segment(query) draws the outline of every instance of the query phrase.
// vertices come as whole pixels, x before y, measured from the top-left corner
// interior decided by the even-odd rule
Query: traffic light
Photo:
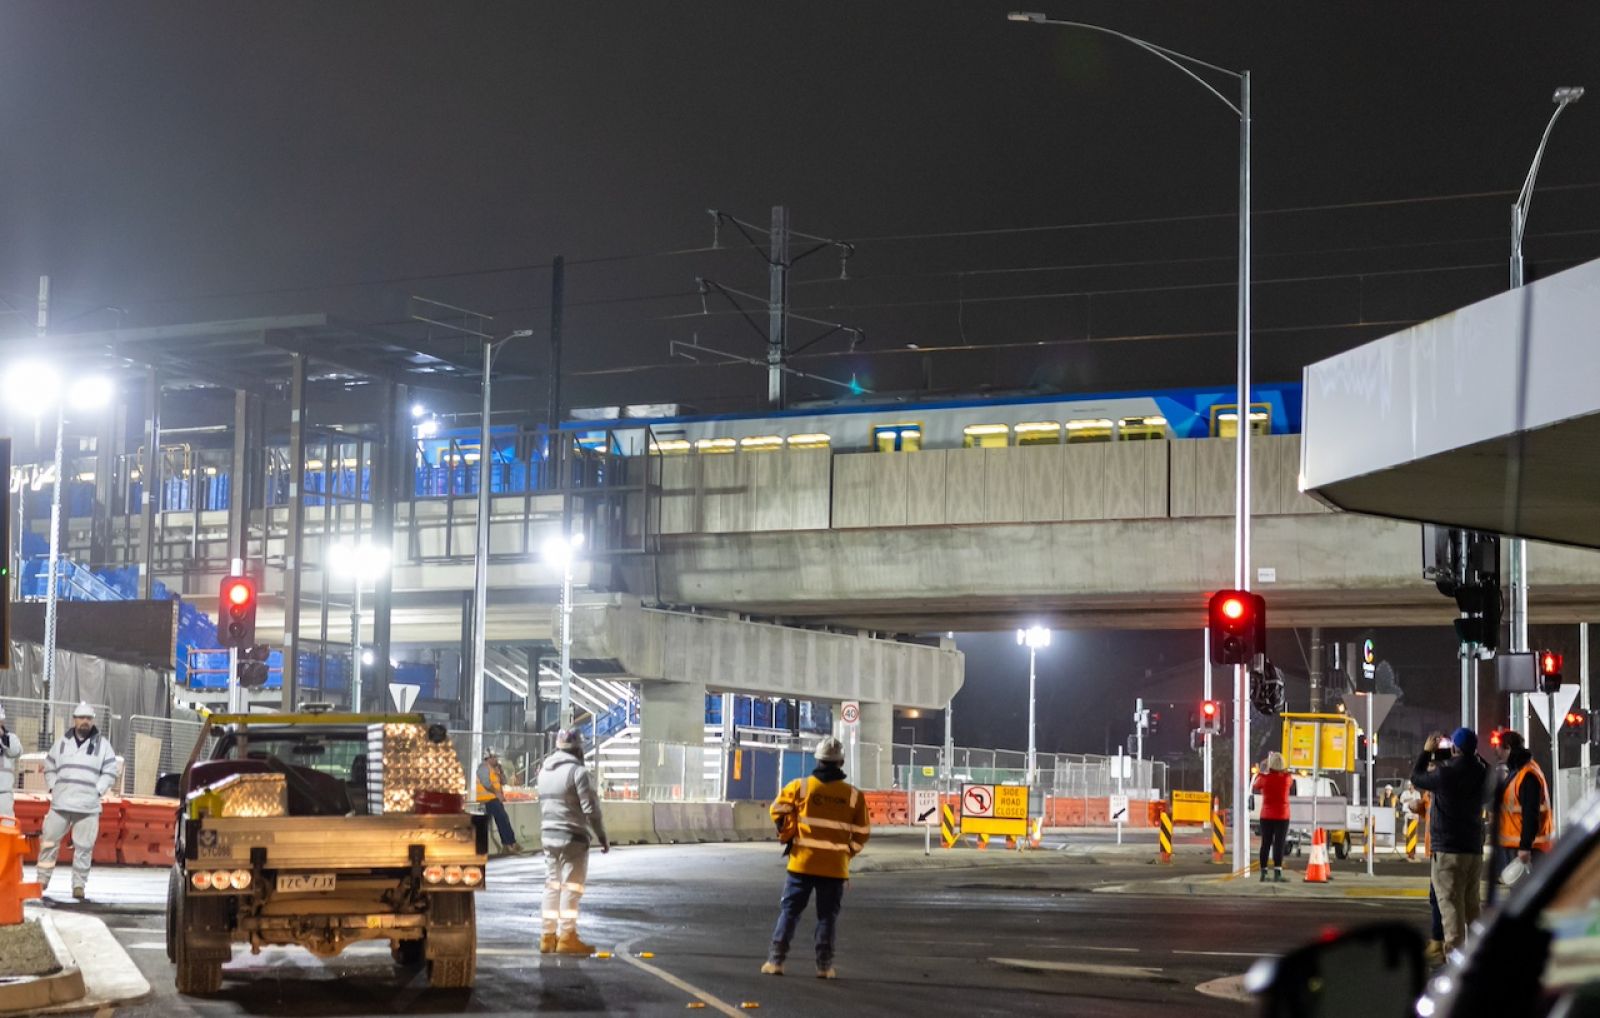
[[[1494,749],[1499,749],[1502,743],[1502,738],[1503,730],[1497,728],[1490,733],[1489,742],[1490,747]]]
[[[1538,659],[1538,666],[1541,692],[1548,694],[1559,691],[1562,681],[1563,655],[1547,650],[1540,652]]]
[[[266,683],[269,673],[268,659],[270,655],[270,647],[263,645],[254,645],[240,650],[237,668],[237,680],[240,687],[248,689],[262,688]]]
[[[1569,731],[1587,731],[1588,716],[1584,711],[1574,709],[1567,712],[1565,716],[1563,728]]]
[[[1159,711],[1147,711],[1147,734],[1154,735],[1158,732],[1161,716]]]
[[[1202,702],[1200,712],[1200,730],[1205,733],[1219,735],[1223,733],[1223,713],[1222,704],[1215,700],[1207,700]]]
[[[1220,590],[1210,598],[1208,627],[1211,660],[1215,664],[1223,665],[1252,664],[1256,656],[1265,653],[1266,609],[1264,598],[1246,591]]]
[[[223,580],[220,592],[220,607],[218,619],[218,639],[220,647],[244,649],[253,645],[256,624],[257,597],[254,583],[248,577],[230,576]]]
[[[1263,658],[1261,670],[1252,670],[1250,677],[1250,695],[1253,708],[1259,713],[1270,716],[1280,713],[1286,705],[1286,691],[1281,675],[1273,664]]]

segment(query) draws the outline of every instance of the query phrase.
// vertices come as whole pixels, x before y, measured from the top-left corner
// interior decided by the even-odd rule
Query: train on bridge
[[[569,421],[561,426],[587,448],[610,450],[624,455],[753,452],[823,447],[842,452],[907,452],[923,450],[1225,437],[1237,434],[1240,413],[1233,389],[1184,389],[1076,395],[1031,395],[916,402],[907,401],[842,403],[760,413],[654,417],[617,417]],[[1286,434],[1300,431],[1301,387],[1298,383],[1254,385],[1248,415],[1252,434]]]

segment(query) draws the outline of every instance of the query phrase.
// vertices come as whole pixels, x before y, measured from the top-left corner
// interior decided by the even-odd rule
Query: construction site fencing
[[[514,794],[530,793],[541,763],[553,748],[554,738],[550,733],[526,732],[489,732],[451,731],[450,738],[462,765],[468,793],[475,792],[474,779],[480,759],[473,759],[474,734],[479,735],[482,752],[495,751],[505,775],[505,786]]]
[[[4,709],[6,717],[2,723],[22,741],[24,752],[46,752],[65,731],[71,720],[72,711],[77,707],[77,702],[0,697],[0,708]],[[96,713],[96,723],[102,733],[115,740],[118,727],[106,704],[91,704]]]
[[[124,761],[121,790],[125,795],[154,795],[157,779],[163,774],[180,772],[187,763],[203,728],[202,722],[138,715],[132,715],[119,727],[122,735],[116,744]]]

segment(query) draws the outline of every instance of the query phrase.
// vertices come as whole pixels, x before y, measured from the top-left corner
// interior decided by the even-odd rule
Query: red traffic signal
[[[1211,719],[1216,717],[1218,713],[1218,706],[1217,702],[1207,700],[1202,705],[1202,713],[1206,719]]]
[[[1210,598],[1208,625],[1211,661],[1215,664],[1251,664],[1256,656],[1265,652],[1266,610],[1264,598],[1248,591],[1220,590]]]
[[[1563,654],[1545,650],[1538,654],[1538,665],[1540,681],[1540,692],[1547,693],[1553,693],[1559,691],[1562,681]]]
[[[220,607],[217,625],[219,645],[225,648],[243,648],[251,646],[254,642],[257,601],[256,589],[252,580],[242,576],[230,576],[223,579],[220,594]]]
[[[1494,748],[1499,748],[1502,742],[1502,729],[1496,729],[1491,732],[1489,739],[1490,746]]]
[[[1565,727],[1573,729],[1579,728],[1583,726],[1586,720],[1586,716],[1583,711],[1576,710],[1567,712],[1565,716]]]

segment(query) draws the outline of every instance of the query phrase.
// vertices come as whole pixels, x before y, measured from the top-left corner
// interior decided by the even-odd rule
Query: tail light
[[[445,869],[444,876],[444,882],[448,885],[456,885],[461,883],[463,875],[462,867],[455,865],[451,865]]]
[[[444,868],[438,865],[429,865],[423,871],[423,877],[426,883],[437,884],[444,880],[445,872]]]
[[[462,874],[462,883],[466,886],[471,887],[475,887],[482,883],[483,875],[481,868],[474,866],[468,866],[463,869]]]
[[[212,873],[208,871],[196,871],[191,874],[190,878],[193,887],[198,890],[207,890],[211,885],[212,877]]]

